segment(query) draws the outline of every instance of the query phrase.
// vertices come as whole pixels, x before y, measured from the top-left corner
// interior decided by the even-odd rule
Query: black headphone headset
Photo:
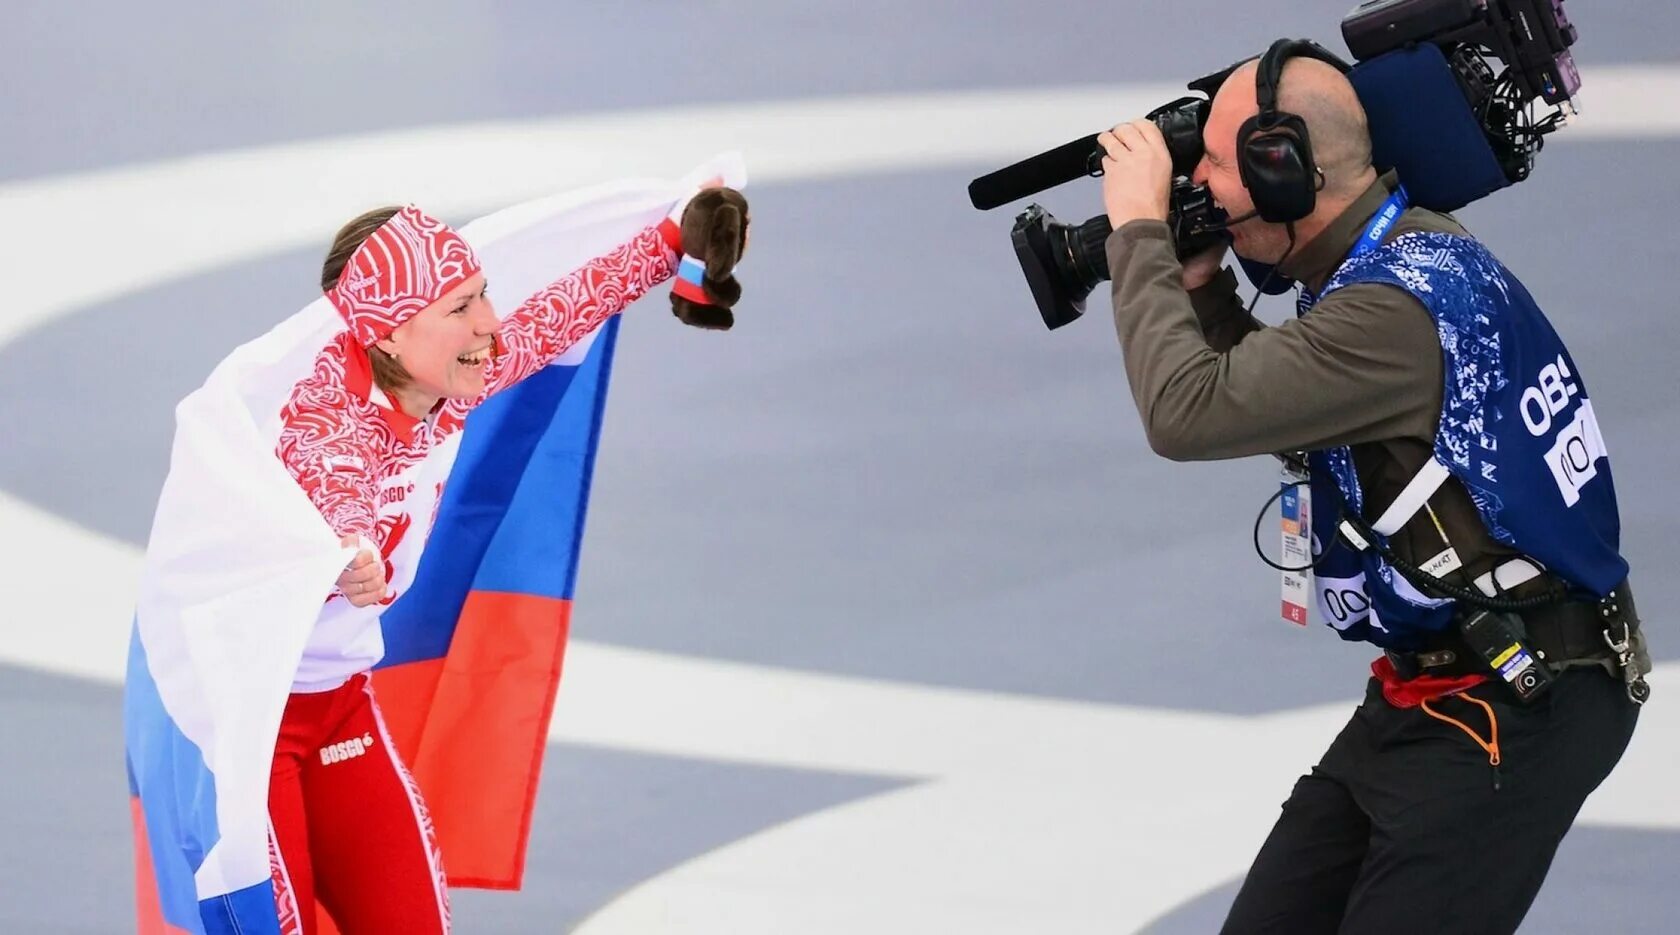
[[[1311,40],[1278,39],[1260,59],[1255,81],[1260,112],[1243,123],[1237,132],[1236,155],[1240,177],[1260,218],[1271,223],[1290,223],[1312,214],[1323,178],[1314,161],[1307,126],[1300,116],[1276,109],[1278,86],[1285,62],[1291,58],[1311,58],[1330,64],[1345,74],[1351,66]]]

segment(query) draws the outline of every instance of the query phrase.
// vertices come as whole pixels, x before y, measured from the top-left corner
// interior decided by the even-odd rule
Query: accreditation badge
[[[1311,487],[1306,471],[1286,461],[1281,477],[1281,558],[1278,564],[1283,566],[1281,585],[1281,615],[1284,620],[1302,627],[1308,625],[1310,604],[1313,592],[1312,517]]]

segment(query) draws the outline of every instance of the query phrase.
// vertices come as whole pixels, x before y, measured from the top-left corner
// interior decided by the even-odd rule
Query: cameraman
[[[1232,219],[1232,250],[1301,284],[1300,315],[1268,328],[1244,311],[1221,248],[1179,262],[1167,223],[1172,160],[1158,126],[1142,119],[1101,134],[1115,321],[1131,389],[1152,449],[1173,460],[1221,459],[1280,452],[1309,452],[1320,608],[1342,637],[1382,647],[1364,701],[1316,766],[1298,781],[1234,902],[1223,931],[1234,933],[1512,932],[1520,924],[1581,804],[1617,764],[1634,730],[1648,666],[1625,578],[1608,460],[1574,365],[1526,291],[1449,216],[1406,205],[1396,177],[1374,172],[1365,113],[1341,66],[1311,43],[1279,41],[1265,57],[1236,67],[1216,93],[1203,132],[1205,154],[1194,174]],[[1488,622],[1508,621],[1549,682],[1525,704],[1469,636]],[[1476,617],[1467,600],[1445,600],[1415,565],[1440,581],[1521,606],[1521,613]],[[1375,549],[1336,536],[1337,520],[1350,513]],[[1573,474],[1540,455],[1574,452]]]

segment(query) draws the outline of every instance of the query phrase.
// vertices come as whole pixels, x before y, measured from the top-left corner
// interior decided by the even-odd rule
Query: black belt
[[[1637,630],[1638,617],[1628,583],[1624,580],[1603,601],[1590,603],[1574,602],[1546,606],[1522,615],[1526,631],[1537,648],[1543,651],[1549,663],[1581,659],[1599,659],[1614,655],[1605,639],[1605,629],[1620,632],[1624,620],[1631,630]],[[1618,618],[1607,615],[1608,608],[1613,608]]]
[[[1624,580],[1604,601],[1572,601],[1544,606],[1521,614],[1529,643],[1543,661],[1555,669],[1567,662],[1613,659],[1617,655],[1604,637],[1607,627],[1620,631],[1623,620],[1636,630],[1638,619],[1628,585]],[[1420,650],[1409,652],[1385,650],[1385,655],[1403,680],[1423,675],[1449,677],[1492,674],[1487,665],[1464,645],[1455,625],[1439,633]],[[1620,619],[1607,619],[1607,607],[1614,607]]]

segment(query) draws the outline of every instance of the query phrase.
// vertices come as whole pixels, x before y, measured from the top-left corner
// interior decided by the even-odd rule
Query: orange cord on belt
[[[1499,748],[1497,719],[1491,706],[1481,699],[1467,695],[1456,696],[1481,706],[1487,714],[1490,725],[1490,741],[1485,741],[1470,727],[1456,719],[1438,712],[1430,708],[1428,700],[1422,700],[1421,705],[1426,713],[1435,718],[1455,726],[1471,737],[1488,755],[1490,765],[1497,768],[1501,761]]]

